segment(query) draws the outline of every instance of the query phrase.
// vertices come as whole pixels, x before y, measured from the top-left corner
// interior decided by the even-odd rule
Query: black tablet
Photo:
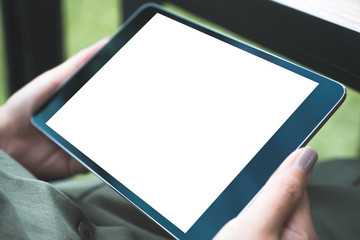
[[[57,92],[33,117],[33,124],[108,184],[175,237],[181,239],[207,239],[213,237],[225,223],[238,214],[262,187],[269,177],[290,152],[305,144],[344,99],[346,91],[342,85],[285,60],[185,19],[154,5],[148,5],[135,13],[106,45],[60,88]]]

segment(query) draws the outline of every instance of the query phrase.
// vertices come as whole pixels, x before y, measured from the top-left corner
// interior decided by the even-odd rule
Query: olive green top
[[[125,200],[118,194],[93,175],[80,178],[59,181],[51,183],[38,180],[19,164],[0,150],[0,239],[22,240],[57,239],[71,240],[76,239],[122,239],[126,240],[141,239],[169,239],[169,235]]]
[[[38,180],[19,164],[0,150],[0,239],[10,239],[15,240],[64,239],[68,240],[75,239],[123,239],[127,240],[138,239],[166,239],[171,238],[167,233],[146,217],[114,191],[93,175],[89,175],[81,178],[68,179],[50,183]],[[355,240],[360,239],[360,188],[355,184],[360,182],[360,160],[342,160],[321,163],[316,166],[308,189],[315,227],[320,239],[330,240],[337,239]]]

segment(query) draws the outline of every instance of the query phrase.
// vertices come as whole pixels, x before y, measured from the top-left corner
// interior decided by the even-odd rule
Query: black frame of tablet
[[[111,39],[109,43],[92,58],[59,89],[56,94],[45,103],[37,112],[32,119],[32,123],[39,129],[117,191],[143,211],[151,218],[157,222],[174,236],[181,239],[204,239],[213,237],[220,228],[229,220],[238,214],[262,187],[270,176],[290,152],[305,144],[310,138],[335,110],[344,99],[346,92],[343,86],[322,76],[275,56],[221,34],[171,13],[155,5],[148,5],[139,10],[125,23],[120,31]],[[320,83],[311,94],[256,155],[250,162],[187,232],[183,232],[137,196],[86,156],[46,125],[47,121],[123,46],[145,25],[156,13],[162,14],[228,43],[289,70]]]

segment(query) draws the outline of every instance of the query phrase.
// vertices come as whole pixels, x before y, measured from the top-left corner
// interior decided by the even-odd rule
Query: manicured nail
[[[111,39],[109,37],[105,37],[101,39],[97,42],[94,44],[102,44],[106,43]]]
[[[301,171],[306,175],[312,170],[318,158],[318,154],[311,148],[309,147],[305,147],[295,161],[293,166]]]

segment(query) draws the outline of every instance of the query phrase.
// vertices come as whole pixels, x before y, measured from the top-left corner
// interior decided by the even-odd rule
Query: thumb
[[[299,200],[304,193],[308,181],[314,165],[318,157],[316,152],[308,146],[307,148],[300,149],[292,153],[281,165],[268,181],[253,203],[246,209],[246,215],[253,219],[247,219],[251,221],[253,220],[257,222],[259,228],[270,234],[275,234],[280,232],[289,216],[291,215]]]
[[[305,192],[299,200],[296,207],[288,219],[287,219],[281,234],[281,239],[286,240],[309,239],[318,239],[313,223],[311,215],[311,211],[310,204],[307,192]]]
[[[33,84],[32,88],[29,87],[29,91],[32,90],[37,90],[37,94],[30,93],[37,98],[33,101],[34,103],[32,109],[34,111],[50,97],[58,88],[61,85],[96,53],[108,42],[108,38],[105,38],[87,48],[82,50],[58,66],[44,73],[32,81],[29,85]]]
[[[108,39],[103,39],[95,44],[81,51],[63,63],[56,67],[42,74],[36,78],[14,94],[7,102],[7,105],[15,109],[17,108],[22,109],[22,111],[26,110],[27,115],[32,115],[40,106],[42,104],[57,90],[60,85],[64,83],[67,79],[89,59],[101,48],[107,43]]]

